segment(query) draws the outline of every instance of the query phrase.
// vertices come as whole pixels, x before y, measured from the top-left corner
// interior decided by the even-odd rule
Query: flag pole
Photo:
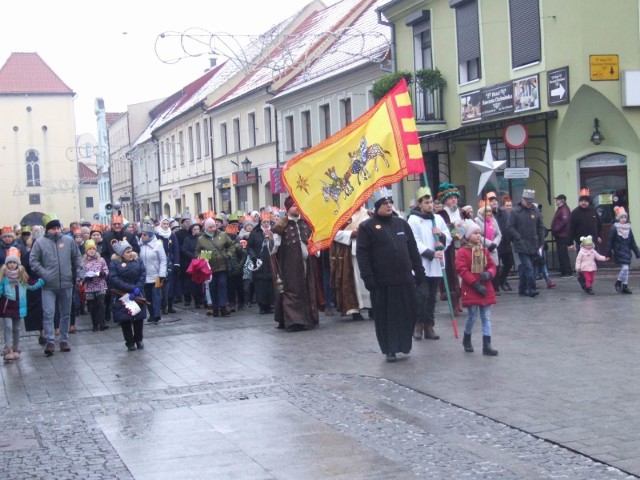
[[[446,273],[445,261],[444,256],[439,259],[442,274],[443,282],[445,289],[448,307],[452,322],[452,326],[454,335],[454,338],[458,339],[458,330],[452,303],[450,290]],[[435,251],[444,251],[444,245],[441,243],[439,238],[434,233],[434,245]],[[423,173],[423,178],[425,186],[429,186],[427,175],[426,176],[426,169]]]

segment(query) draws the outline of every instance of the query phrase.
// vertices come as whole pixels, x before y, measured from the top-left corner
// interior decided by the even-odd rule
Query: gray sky
[[[297,12],[311,0],[253,0],[223,1],[181,0],[174,2],[139,0],[113,0],[106,2],[79,0],[52,1],[48,0],[30,0],[7,3],[0,18],[0,65],[4,64],[11,52],[37,52],[42,58],[76,94],[75,104],[77,133],[89,132],[96,136],[95,116],[93,112],[95,97],[103,97],[108,112],[124,111],[127,105],[168,96],[201,75],[209,64],[208,55],[185,59],[173,64],[162,63],[155,51],[156,38],[162,32],[181,32],[197,28],[217,33],[224,32],[235,35],[257,35]],[[179,36],[161,40],[162,56],[168,58],[181,50]],[[205,47],[193,43],[187,45],[189,51],[203,53]],[[325,0],[325,5],[334,4],[335,0]]]

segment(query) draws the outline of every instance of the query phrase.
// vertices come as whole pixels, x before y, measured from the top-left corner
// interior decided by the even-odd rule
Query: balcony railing
[[[414,112],[416,123],[440,123],[444,122],[443,107],[443,101],[442,92],[440,89],[432,90],[423,90],[420,86],[413,84]]]

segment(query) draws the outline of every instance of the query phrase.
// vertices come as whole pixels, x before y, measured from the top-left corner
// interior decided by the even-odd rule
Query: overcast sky
[[[189,29],[201,29],[216,33],[226,32],[235,35],[257,35],[297,12],[311,0],[249,0],[227,1],[179,0],[174,2],[141,0],[112,0],[108,2],[97,2],[84,0],[30,0],[6,3],[0,18],[0,65],[4,64],[12,52],[37,52],[56,74],[76,93],[75,104],[77,133],[89,132],[96,136],[94,108],[95,97],[103,97],[108,112],[123,112],[128,105],[168,96],[200,76],[209,65],[209,55],[205,55],[206,47],[192,42],[186,44],[190,52],[203,54],[196,58],[187,58],[173,64],[164,63],[155,52],[156,37],[163,32],[183,32]],[[165,60],[181,51],[179,36],[172,36],[160,41],[161,55]],[[326,5],[334,4],[336,0],[325,0]]]

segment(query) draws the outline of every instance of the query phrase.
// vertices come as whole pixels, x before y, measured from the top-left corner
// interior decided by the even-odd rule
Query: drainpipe
[[[390,27],[391,32],[390,36],[391,40],[391,69],[392,73],[396,72],[396,55],[395,32],[395,25],[392,23],[382,19],[382,12],[378,9],[376,9],[378,25],[379,24]],[[404,185],[401,179],[398,191],[398,202],[404,212]]]
[[[163,215],[163,209],[162,190],[161,185],[162,187],[162,175],[160,154],[161,144],[154,134],[151,135],[152,142],[155,142],[156,146],[156,154],[158,177],[158,184],[159,206],[160,212],[154,212],[154,217],[157,217],[156,213],[158,213],[160,217]],[[151,215],[151,207],[149,212]]]
[[[210,115],[208,124],[209,130],[208,135],[208,139],[210,146],[211,165],[212,171],[212,191],[213,211],[217,212],[216,198],[215,177],[214,149],[213,138],[212,118]],[[196,213],[202,213],[201,211]]]

